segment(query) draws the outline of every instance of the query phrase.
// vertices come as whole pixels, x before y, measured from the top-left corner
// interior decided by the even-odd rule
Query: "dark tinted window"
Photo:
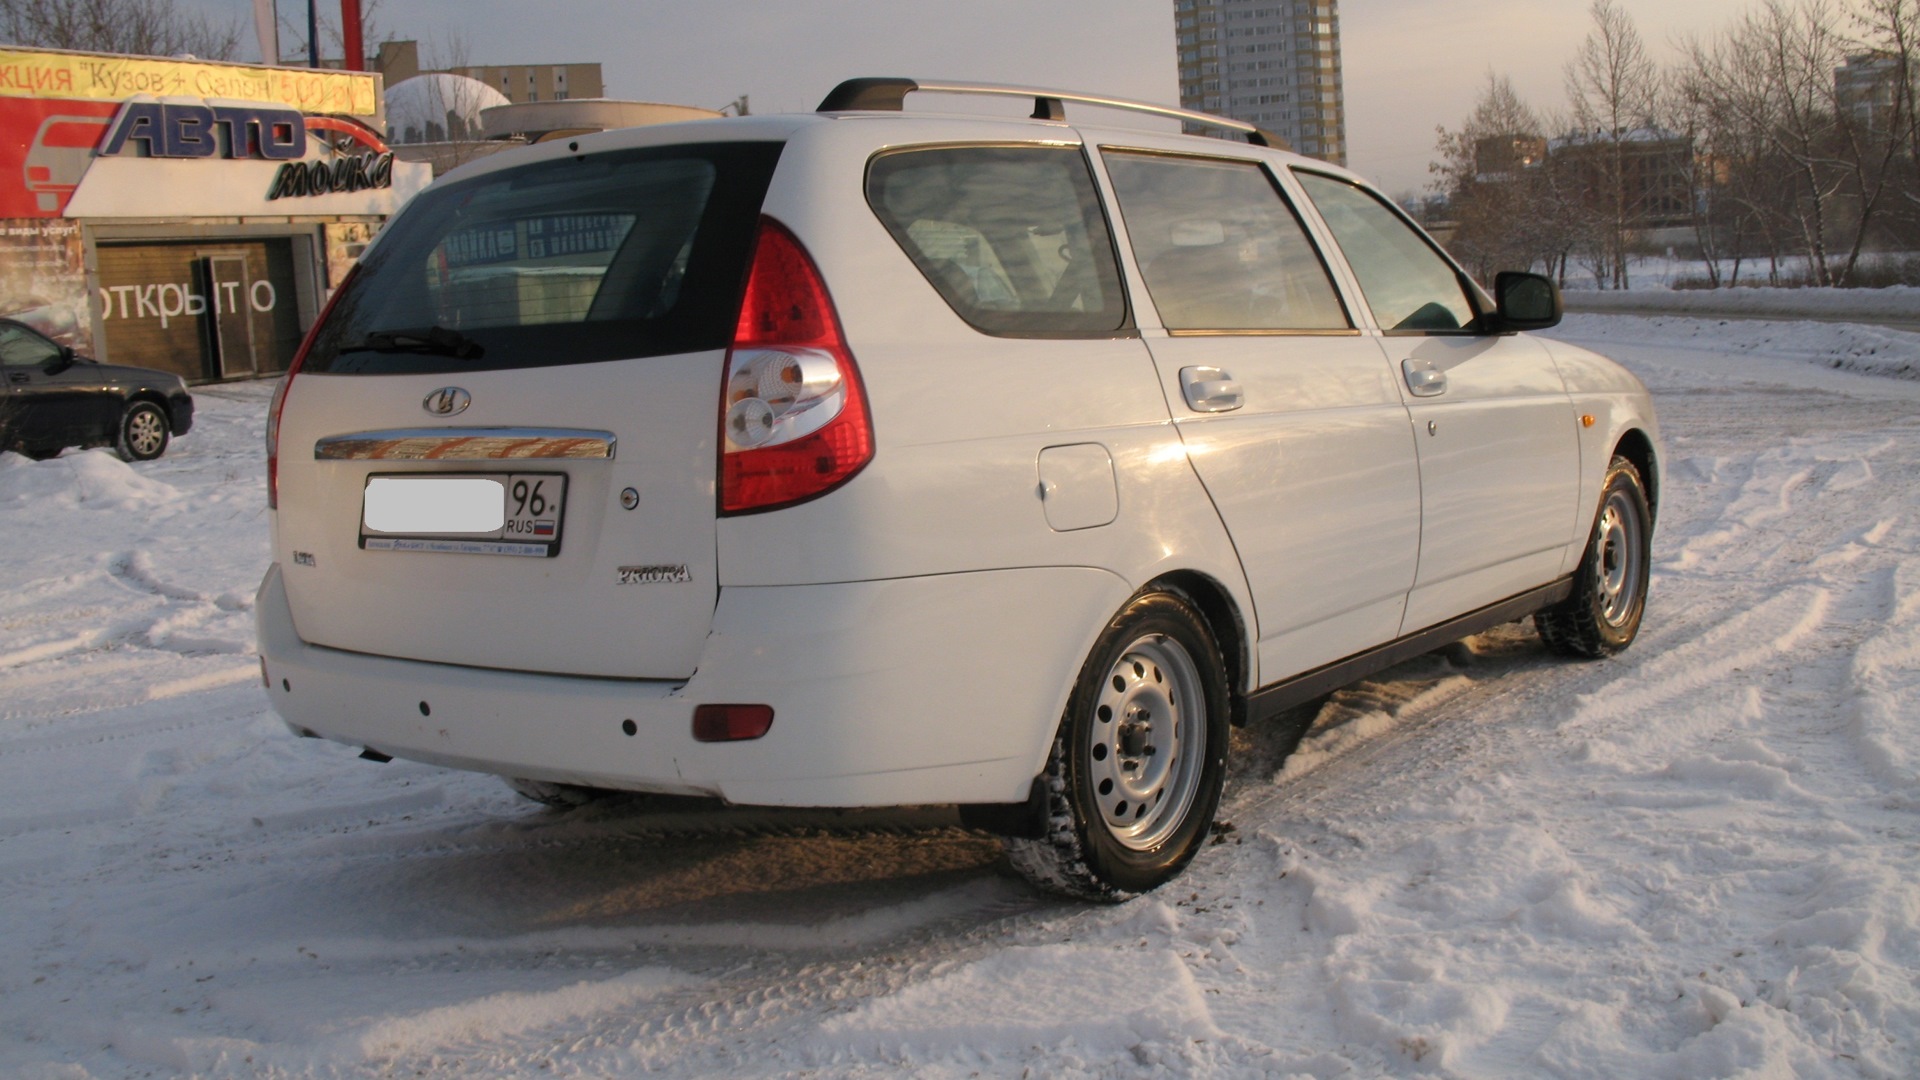
[[[764,195],[780,150],[779,144],[721,143],[600,153],[525,166],[424,192],[396,217],[368,252],[308,357],[309,370],[343,373],[414,373],[581,363],[726,348],[731,339],[745,266]]]
[[[1132,248],[1164,327],[1171,329],[1242,330],[1345,330],[1351,327],[1326,270],[1299,221],[1263,168],[1257,163],[1109,151],[1104,156]]]
[[[1460,329],[1477,316],[1464,291],[1457,271],[1405,221],[1377,196],[1345,181],[1311,172],[1295,173],[1329,227],[1360,284],[1377,323],[1382,329],[1420,331]]]
[[[897,152],[875,159],[869,174],[868,199],[876,213],[923,274],[962,318],[981,331],[1007,335],[1102,335],[1126,328],[1129,322],[1109,231],[1084,157],[1076,147],[947,147]]]
[[[12,323],[0,322],[0,364],[11,367],[35,367],[47,364],[60,355],[59,347],[51,341],[27,327]]]

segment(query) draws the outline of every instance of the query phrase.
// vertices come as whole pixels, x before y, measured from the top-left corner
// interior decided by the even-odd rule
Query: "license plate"
[[[568,477],[560,473],[373,475],[366,480],[359,544],[363,549],[439,553],[550,557],[559,554]]]

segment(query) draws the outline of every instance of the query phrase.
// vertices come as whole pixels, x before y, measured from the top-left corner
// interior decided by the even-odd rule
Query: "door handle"
[[[24,384],[30,382],[30,376],[24,372],[11,372],[9,375],[9,381],[13,383]]]
[[[1403,361],[1402,368],[1406,383],[1411,393],[1417,397],[1431,397],[1443,394],[1447,388],[1447,378],[1446,373],[1429,360],[1415,359],[1410,358]]]
[[[1180,382],[1184,399],[1190,408],[1199,412],[1224,412],[1241,408],[1244,404],[1244,394],[1241,387],[1229,373],[1215,367],[1193,366],[1180,369]]]

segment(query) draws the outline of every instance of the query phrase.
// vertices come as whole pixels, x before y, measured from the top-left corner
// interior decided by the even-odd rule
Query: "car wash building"
[[[84,53],[0,48],[0,317],[16,319],[101,360],[170,370],[198,383],[284,371],[323,301],[382,222],[431,179],[428,166],[396,161],[381,137],[381,77],[374,74]]]

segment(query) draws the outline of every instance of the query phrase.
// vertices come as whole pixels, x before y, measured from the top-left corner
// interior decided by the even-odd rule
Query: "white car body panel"
[[[1132,591],[1119,577],[1091,569],[1035,569],[829,585],[723,589],[699,672],[683,681],[592,679],[450,666],[349,653],[306,643],[295,629],[279,566],[270,570],[258,597],[260,640],[275,708],[295,729],[430,763],[550,781],[673,793],[716,795],[737,803],[800,806],[880,806],[1023,800],[1043,762],[1068,689],[1057,673],[1076,669],[1105,619]],[[776,716],[764,739],[704,744],[691,736],[692,708],[702,702],[776,702]],[[1008,612],[1043,612],[1055,618],[1010,618]],[[984,682],[995,688],[990,700],[976,691]]]
[[[1158,336],[1150,342],[1185,445],[1236,545],[1252,589],[1262,671],[1295,671],[1320,666],[1397,635],[1419,548],[1421,482],[1407,414],[1376,346],[1360,336]],[[1181,399],[1179,372],[1187,366],[1219,367],[1243,386],[1246,404],[1233,412],[1200,413]]]
[[[281,419],[280,504],[272,540],[304,641],[378,655],[480,667],[626,678],[678,678],[692,674],[705,641],[717,590],[713,537],[716,403],[723,354],[711,353],[594,364],[433,375],[296,375]],[[503,473],[564,472],[569,479],[559,555],[549,558],[360,550],[358,528],[366,477],[376,474]],[[324,438],[374,430],[518,426],[611,431],[617,438],[613,460],[466,461],[315,460],[315,443]],[[421,407],[429,393],[453,384],[470,391],[473,405],[454,419],[434,420]],[[620,566],[685,566],[687,580],[620,585]],[[637,510],[623,510],[619,493],[629,486],[641,493]]]
[[[1580,479],[1572,526],[1572,540],[1560,571],[1570,573],[1578,562],[1598,510],[1602,481],[1615,450],[1631,435],[1642,437],[1653,447],[1651,475],[1642,476],[1657,513],[1665,488],[1665,465],[1658,421],[1647,392],[1636,376],[1614,361],[1589,350],[1563,342],[1541,339],[1559,370],[1568,389],[1571,407],[1579,419]],[[1585,424],[1586,416],[1594,417],[1594,424]]]
[[[1435,397],[1407,397],[1420,462],[1421,494],[1419,570],[1400,633],[1413,632],[1558,577],[1570,540],[1565,527],[1577,496],[1579,474],[1578,421],[1557,368],[1539,342],[1525,335],[1449,335],[1407,336],[1390,334],[1377,339],[1396,369],[1403,359],[1423,360],[1447,375],[1445,390]]]

